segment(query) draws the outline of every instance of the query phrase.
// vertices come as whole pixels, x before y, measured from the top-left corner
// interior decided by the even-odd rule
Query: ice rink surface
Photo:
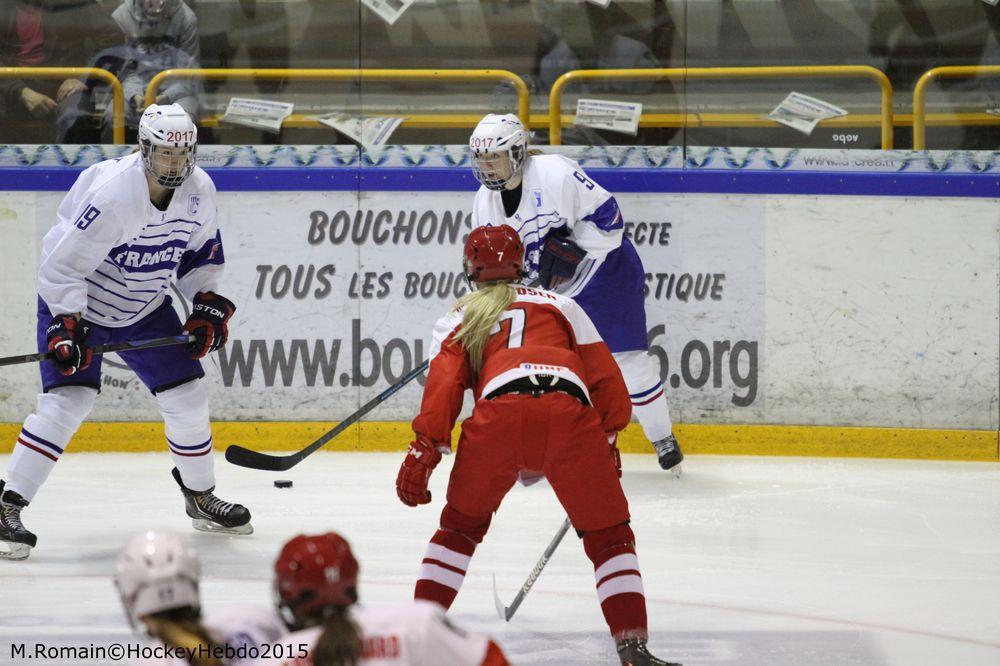
[[[689,456],[679,481],[658,470],[653,456],[625,455],[625,479],[648,603],[652,649],[661,657],[692,664],[791,665],[1000,665],[1000,465],[981,463]],[[282,475],[235,468],[217,456],[218,495],[251,508],[256,533],[249,537],[222,537],[192,531],[165,454],[71,454],[64,457],[23,517],[40,542],[27,562],[0,562],[0,663],[12,663],[11,642],[77,645],[127,639],[129,631],[109,576],[118,550],[129,536],[151,526],[179,530],[202,555],[202,597],[207,611],[232,603],[270,604],[270,568],[282,542],[297,533],[337,530],[350,539],[361,563],[360,599],[369,604],[409,598],[426,543],[436,527],[451,464],[447,458],[432,478],[433,504],[416,509],[405,508],[395,497],[394,480],[402,454],[319,453]],[[495,572],[501,597],[509,604],[564,517],[545,482],[511,491],[477,553],[451,615],[460,625],[493,635],[516,664],[617,664],[596,598],[592,568],[573,532],[568,535],[509,625],[495,615],[491,579]],[[292,478],[295,488],[280,491],[271,484],[275,478]]]

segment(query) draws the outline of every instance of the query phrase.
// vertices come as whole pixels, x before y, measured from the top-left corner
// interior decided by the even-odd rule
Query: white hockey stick
[[[564,521],[538,561],[509,607],[504,605],[497,592],[495,573],[493,577],[493,588],[495,605],[499,616],[509,622],[536,581],[541,572],[571,526],[569,516]]]

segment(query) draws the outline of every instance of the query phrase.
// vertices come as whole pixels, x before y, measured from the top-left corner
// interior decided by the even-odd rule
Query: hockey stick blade
[[[492,582],[495,607],[500,618],[509,621],[509,616],[507,615],[508,609],[503,603],[497,591],[496,578],[495,572],[492,576]]]
[[[535,583],[549,560],[571,526],[571,522],[568,516],[564,521],[538,561],[509,607],[504,605],[497,594],[494,575],[494,600],[498,613],[505,621],[509,622]]]
[[[266,471],[286,471],[320,448],[356,422],[425,371],[429,365],[429,361],[424,361],[422,364],[407,374],[398,382],[379,394],[322,436],[298,452],[285,456],[276,456],[256,451],[237,445],[230,445],[227,449],[225,455],[227,461],[238,466]]]
[[[90,347],[93,355],[97,355],[122,351],[132,351],[151,348],[184,344],[195,340],[193,335],[185,334],[181,335],[158,338],[97,345]],[[39,353],[13,356],[0,358],[0,366],[44,361],[54,358],[54,352],[43,352]]]
[[[248,449],[238,445],[230,445],[225,452],[225,457],[228,462],[238,466],[266,471],[285,471],[298,463],[294,456],[275,456]]]

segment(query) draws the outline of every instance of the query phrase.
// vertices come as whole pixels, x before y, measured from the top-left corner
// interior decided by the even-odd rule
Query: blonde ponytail
[[[346,609],[338,609],[325,622],[324,627],[313,648],[312,659],[312,664],[323,664],[333,666],[355,666],[362,661],[362,638],[358,627],[349,617]]]
[[[182,607],[147,616],[143,620],[151,635],[161,640],[166,646],[186,651],[189,656],[189,663],[193,666],[222,666],[222,662],[213,653],[218,647],[213,641],[200,619],[199,612],[189,607]]]
[[[474,372],[478,374],[482,367],[484,350],[491,331],[504,311],[514,302],[516,295],[513,286],[507,282],[487,282],[479,285],[477,290],[464,295],[454,306],[455,311],[465,307],[461,327],[455,337],[455,341],[460,343],[469,355]]]

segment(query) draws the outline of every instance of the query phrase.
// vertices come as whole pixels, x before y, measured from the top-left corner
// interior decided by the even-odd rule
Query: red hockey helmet
[[[359,567],[347,541],[337,533],[330,532],[325,534],[312,536],[298,535],[285,544],[274,565],[276,603],[285,621],[291,626],[300,624],[305,617],[322,617],[335,609],[345,608],[357,602],[357,582]]]
[[[464,247],[463,267],[467,279],[471,282],[481,282],[500,281],[517,282],[526,275],[524,268],[524,246],[516,231],[508,225],[478,227],[469,234]]]

